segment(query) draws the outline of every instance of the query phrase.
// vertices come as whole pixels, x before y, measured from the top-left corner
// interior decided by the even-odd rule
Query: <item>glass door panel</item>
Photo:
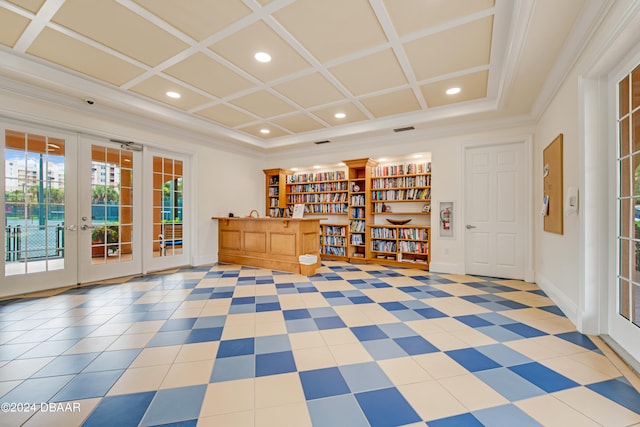
[[[69,142],[65,137],[53,136],[45,132],[32,132],[4,128],[3,155],[3,181],[5,201],[3,212],[4,222],[2,257],[4,265],[2,271],[8,285],[0,290],[0,295],[27,292],[75,283],[77,270],[75,261],[76,239],[75,213],[64,210],[73,201],[76,190],[72,180],[69,186],[66,179],[76,168],[67,166],[75,161],[75,141]]]
[[[175,159],[157,156],[153,156],[153,215],[153,237],[152,248],[154,257],[174,256],[183,254],[184,237],[183,232],[183,162]]]

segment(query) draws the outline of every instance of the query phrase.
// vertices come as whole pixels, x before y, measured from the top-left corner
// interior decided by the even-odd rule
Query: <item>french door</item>
[[[0,217],[3,226],[0,250],[0,296],[14,295],[139,273],[142,271],[141,222],[142,199],[141,194],[141,157],[139,152],[132,152],[107,141],[51,130],[12,124],[1,124],[2,137],[0,141],[3,208]]]

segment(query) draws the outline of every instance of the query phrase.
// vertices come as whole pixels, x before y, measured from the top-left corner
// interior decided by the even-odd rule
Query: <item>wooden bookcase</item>
[[[274,217],[285,217],[289,216],[287,209],[286,180],[286,176],[292,172],[284,169],[266,169],[262,171],[265,173],[266,198],[265,216]]]
[[[322,215],[331,217],[328,223],[320,224],[320,252],[323,259],[346,260],[354,262],[369,262],[429,270],[431,231],[429,223],[431,196],[431,162],[421,162],[392,165],[381,165],[369,158],[343,161],[348,169],[294,174],[284,169],[265,169],[267,210],[270,216],[288,215],[294,204],[305,204],[305,216]],[[399,225],[387,224],[386,219],[422,219],[413,224]],[[346,220],[340,220],[339,216],[346,216]]]

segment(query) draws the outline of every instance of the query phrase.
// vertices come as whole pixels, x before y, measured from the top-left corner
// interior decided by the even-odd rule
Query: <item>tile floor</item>
[[[0,301],[0,426],[8,426],[274,426],[388,427],[395,426],[640,426],[640,394],[594,343],[600,340],[581,335],[535,284],[481,277],[430,274],[417,270],[328,262],[313,277],[231,265],[221,265],[132,278],[120,284],[99,284],[71,289],[50,297]]]

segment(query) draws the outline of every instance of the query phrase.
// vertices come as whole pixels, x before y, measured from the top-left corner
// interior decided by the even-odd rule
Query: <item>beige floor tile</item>
[[[286,334],[287,330],[286,325],[284,320],[277,322],[258,322],[255,326],[255,336],[264,336],[279,335]]]
[[[299,375],[296,373],[286,373],[288,374],[266,376],[256,378],[255,387],[255,408],[264,408],[295,403],[306,402]]]
[[[500,405],[508,404],[509,400],[506,399],[492,388],[472,374],[469,373],[464,375],[440,379],[439,383],[445,388],[460,402],[471,411],[474,411]]]
[[[151,333],[157,333],[164,324],[166,322],[162,320],[157,321],[152,321],[138,322],[133,325],[124,332],[124,334],[132,334]]]
[[[255,321],[257,324],[261,323],[284,322],[284,316],[282,311],[270,311],[268,312],[261,312],[255,314]]]
[[[327,345],[320,331],[311,331],[307,332],[294,333],[289,335],[289,339],[291,346],[292,350],[303,349],[318,347],[323,347]]]
[[[629,426],[640,422],[640,414],[633,412],[595,392],[583,387],[579,387],[554,393],[553,396],[568,405],[602,425],[613,426]]]
[[[64,353],[65,355],[95,352],[101,352],[106,350],[118,337],[116,336],[105,336],[103,337],[88,337],[81,340],[69,349]]]
[[[206,360],[215,360],[219,346],[219,341],[209,342],[187,344],[182,345],[175,359],[174,363],[182,363]]]
[[[266,296],[277,295],[277,290],[275,284],[264,284],[256,286],[255,293],[256,296]]]
[[[206,391],[201,410],[200,415],[204,417],[216,415],[250,411],[254,411],[255,389],[255,379],[245,379],[241,380],[229,381],[209,384]]]
[[[402,385],[397,387],[400,392],[416,411],[421,418],[427,421],[448,417],[468,412],[468,409],[455,398],[437,381],[427,381],[417,383]]]
[[[216,287],[220,279],[221,278],[205,278],[199,281],[195,288],[211,288]]]
[[[436,321],[440,319],[425,319],[423,320],[417,320],[405,322],[405,324],[414,330],[414,331],[423,336],[426,334],[444,332],[445,330],[439,326]],[[455,320],[456,319],[451,319],[458,324],[462,323]]]
[[[377,288],[375,289],[363,289],[362,293],[370,298],[377,303],[388,302],[402,301],[408,299],[407,294],[402,291],[395,288]]]
[[[0,397],[1,397],[8,393],[17,386],[23,382],[22,378],[16,380],[4,381],[0,381]],[[5,365],[10,362],[2,362],[4,363],[0,365],[0,367],[6,366]],[[0,373],[2,372],[0,369]]]
[[[526,282],[518,280],[495,280],[492,282],[524,291],[540,290],[539,286],[533,283]]]
[[[503,343],[512,349],[519,352],[528,357],[534,360],[544,360],[567,355],[576,354],[584,352],[584,348],[557,337],[553,336],[543,336],[532,338],[514,341]]]
[[[353,343],[349,344],[343,344],[328,346],[331,352],[338,365],[344,365],[351,364],[368,362],[373,360],[372,356],[367,351],[361,343]]]
[[[429,381],[434,379],[431,375],[418,364],[415,360],[410,357],[404,357],[406,358],[389,359],[376,362],[395,385],[401,385]]]
[[[219,415],[216,416],[200,417],[197,423],[197,427],[255,427],[255,415],[254,411],[245,411]]]
[[[319,293],[302,293],[301,296],[305,307],[309,308],[324,307],[329,307],[330,305],[324,297]]]
[[[229,325],[225,325],[223,330],[221,339],[226,340],[242,338],[250,337],[254,337],[256,333],[256,325],[253,323],[247,324],[239,323]]]
[[[185,309],[200,309],[204,308],[207,301],[208,300],[196,300],[192,301],[185,301],[180,304],[177,308],[178,310]]]
[[[333,307],[336,312],[343,321],[348,327],[352,327],[370,325],[371,323],[370,319],[364,314],[360,308],[360,305],[346,305],[344,306],[339,306]]]
[[[214,360],[205,360],[183,363],[175,363],[171,366],[164,379],[160,387],[162,389],[182,387],[205,384],[209,383],[214,363]]]
[[[527,322],[521,322],[527,324],[535,328],[552,335],[576,331],[575,326],[569,319],[562,317],[555,316],[555,317],[542,318]]]
[[[465,315],[487,313],[492,311],[471,302],[455,297],[445,297],[443,298],[431,298],[424,300],[425,303],[434,308],[452,317]]]
[[[353,290],[353,285],[346,281],[342,280],[336,280],[334,281],[329,281],[315,282],[314,285],[319,292],[331,292],[338,291]]]
[[[462,283],[477,282],[479,278],[472,276],[467,275],[449,274],[440,274],[440,276],[446,279],[450,280],[454,282]]]
[[[534,323],[541,319],[556,319],[559,317],[552,313],[536,308],[523,308],[525,309],[509,310],[500,312],[501,315],[505,316],[522,323],[529,324]]]
[[[465,348],[469,348],[469,344],[459,338],[453,334],[445,332],[437,332],[435,333],[419,334],[424,338],[439,349],[441,351],[447,351]]]
[[[43,358],[23,359],[18,359],[11,361],[4,365],[0,371],[0,381],[9,381],[26,379],[41,369],[55,358],[53,357],[41,357]]]
[[[119,336],[123,334],[131,327],[127,322],[123,324],[106,324],[99,327],[86,336],[88,337],[114,336]],[[138,322],[137,324],[144,323],[148,323],[146,322]]]
[[[233,297],[237,298],[238,297],[248,297],[255,296],[256,294],[256,286],[254,285],[243,285],[241,286],[236,286],[233,293]]]
[[[576,361],[572,356],[580,356],[578,355],[574,355],[570,356],[564,356],[556,358],[543,360],[540,363],[580,384],[585,385],[608,380],[620,376],[620,373],[616,370],[610,373],[616,373],[613,375],[608,375],[589,366]]]
[[[565,427],[570,426],[591,427],[602,426],[583,414],[551,395],[541,396],[516,402],[514,404],[545,427]]]
[[[192,309],[176,310],[171,314],[170,319],[176,319],[195,318],[199,317],[203,309],[198,308],[196,309]]]
[[[131,368],[127,369],[109,391],[107,395],[116,395],[158,390],[171,366],[172,365],[161,365],[159,366],[151,366],[136,368]]]
[[[450,284],[432,284],[433,287],[454,296],[461,296],[478,295],[487,294],[487,292],[462,283],[452,283]]]
[[[400,276],[402,277],[389,277],[385,278],[385,282],[393,287],[414,286],[419,286],[424,284],[410,277]]]
[[[417,363],[434,378],[439,379],[467,374],[469,372],[455,361],[445,354],[437,352],[436,353],[432,353],[414,356],[412,358]]]
[[[312,427],[311,420],[306,403],[294,403],[286,405],[274,407],[256,409],[256,427]]]
[[[317,369],[335,366],[337,364],[332,352],[330,351],[328,347],[324,346],[324,347],[305,348],[299,349],[294,349],[293,352],[297,370],[302,371]]]
[[[204,317],[209,316],[214,316],[227,315],[229,311],[230,304],[230,300],[226,299],[221,299],[216,301],[223,301],[216,304],[209,304],[207,303],[200,313],[200,316]]]
[[[107,349],[108,351],[113,350],[144,348],[149,341],[155,336],[155,333],[143,333],[141,334],[133,334],[123,335],[117,338]]]
[[[607,356],[596,353],[592,351],[586,351],[568,356],[572,360],[589,368],[597,371],[609,378],[614,378],[621,375],[620,371],[613,362]]]
[[[553,305],[553,301],[547,297],[535,294],[529,292],[519,291],[511,292],[497,293],[494,295],[513,301],[522,303],[531,307],[542,307],[546,306]]]
[[[84,421],[91,413],[101,400],[99,397],[94,399],[86,399],[69,402],[65,402],[55,403],[55,408],[60,410],[53,411],[49,410],[45,412],[39,411],[24,424],[23,427],[65,427],[81,425]],[[57,406],[60,404],[64,406]]]
[[[496,340],[471,327],[467,327],[463,329],[456,332],[456,337],[467,344],[468,347],[475,347],[494,344],[498,342]]]
[[[369,318],[372,323],[376,324],[395,323],[399,322],[398,318],[384,308],[377,304],[362,304],[357,307],[361,307],[363,312],[367,318]]]
[[[305,304],[302,298],[301,294],[284,294],[279,296],[280,305],[283,310],[287,310],[305,308]]]
[[[178,354],[182,348],[178,345],[173,346],[144,348],[135,360],[131,363],[130,368],[135,368],[155,366],[166,365],[170,365],[174,363]]]
[[[350,344],[359,343],[358,339],[349,328],[341,328],[337,329],[331,329],[319,331],[326,344],[330,346],[344,344]]]

